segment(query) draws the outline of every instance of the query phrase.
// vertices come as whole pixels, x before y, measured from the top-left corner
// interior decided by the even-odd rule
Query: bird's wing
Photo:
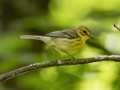
[[[66,38],[73,39],[79,36],[77,34],[75,31],[76,30],[71,30],[73,29],[69,30],[56,31],[46,34],[45,36],[47,36],[59,38]]]

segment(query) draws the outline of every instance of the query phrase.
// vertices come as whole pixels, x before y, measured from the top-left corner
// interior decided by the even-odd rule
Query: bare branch
[[[85,64],[94,62],[107,61],[111,61],[120,62],[120,55],[102,55],[98,56],[89,58],[81,58],[73,60],[70,59],[66,60],[62,60],[52,61],[48,61],[40,63],[37,63],[31,64],[27,66],[22,67],[6,73],[1,75],[0,76],[0,81],[5,81],[9,79],[13,78],[17,76],[28,72],[34,70],[41,68],[43,68],[57,66],[72,65],[81,64]]]
[[[114,27],[118,29],[120,32],[120,28],[118,27],[114,24]]]

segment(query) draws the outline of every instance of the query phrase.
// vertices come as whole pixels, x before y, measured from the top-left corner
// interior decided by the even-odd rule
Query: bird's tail
[[[41,36],[33,35],[21,35],[20,38],[23,39],[32,39],[37,40],[41,40]]]
[[[51,40],[51,37],[46,36],[42,36],[32,35],[21,35],[20,38],[23,39],[31,39],[44,41],[44,42],[49,44]]]

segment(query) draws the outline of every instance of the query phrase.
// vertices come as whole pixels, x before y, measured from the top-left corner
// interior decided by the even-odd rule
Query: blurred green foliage
[[[52,53],[51,47],[45,44],[41,41],[31,40],[21,40],[19,36],[23,34],[43,35],[44,34],[52,31],[65,29],[74,27],[78,25],[85,25],[91,28],[93,35],[95,39],[89,39],[86,45],[81,48],[79,52],[74,57],[80,58],[93,57],[91,56],[114,54],[120,54],[120,41],[119,43],[120,36],[120,32],[113,27],[113,23],[120,25],[119,21],[120,11],[120,0],[0,0],[0,74],[2,74],[9,71],[32,63],[41,62],[54,59],[54,55]],[[49,68],[41,69],[24,74],[9,80],[5,82],[0,83],[0,90],[120,90],[120,64],[116,62],[102,62],[92,63],[84,65],[77,65],[69,66],[53,67]],[[55,52],[57,59],[64,59],[70,57],[65,56],[61,56],[58,52]]]

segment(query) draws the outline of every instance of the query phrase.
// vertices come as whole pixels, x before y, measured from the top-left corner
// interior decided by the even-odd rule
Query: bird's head
[[[76,30],[76,32],[78,35],[79,36],[82,38],[84,38],[86,40],[89,38],[93,38],[91,31],[88,27],[84,26],[77,26],[75,30]]]

